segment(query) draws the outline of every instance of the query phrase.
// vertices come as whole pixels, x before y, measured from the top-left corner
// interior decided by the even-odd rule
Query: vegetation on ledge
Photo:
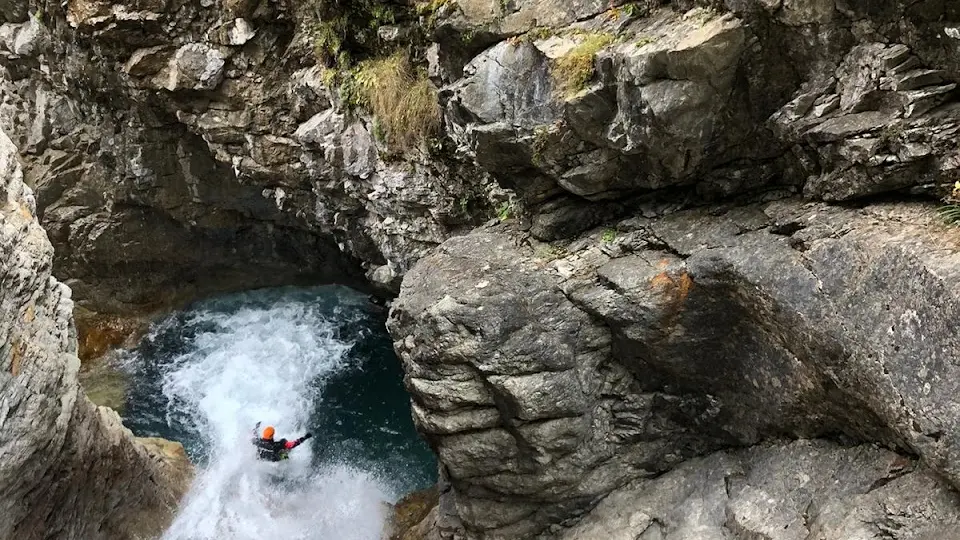
[[[440,121],[440,108],[437,97],[437,91],[424,74],[412,66],[406,54],[398,52],[388,57],[367,60],[359,64],[353,75],[359,100],[358,104],[368,109],[374,116],[376,123],[375,131],[391,149],[404,151],[412,149],[437,131]]]
[[[585,35],[580,43],[573,49],[563,56],[554,61],[552,75],[557,85],[557,93],[567,100],[585,88],[586,84],[594,75],[594,59],[596,54],[605,47],[614,42],[614,36],[608,33],[593,33]]]

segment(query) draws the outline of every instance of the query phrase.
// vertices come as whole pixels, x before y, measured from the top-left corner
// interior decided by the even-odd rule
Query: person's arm
[[[261,424],[262,423],[258,421],[255,426],[253,430],[253,438],[255,441],[259,439],[260,438],[259,433],[259,429]]]
[[[287,450],[293,449],[301,444],[305,441],[312,437],[312,433],[307,433],[302,437],[296,440],[292,441],[287,441],[284,445]]]

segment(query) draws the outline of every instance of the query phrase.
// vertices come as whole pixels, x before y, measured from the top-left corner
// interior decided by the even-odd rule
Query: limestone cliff
[[[225,1],[185,0],[123,4],[86,0],[7,0],[0,33],[0,124],[23,150],[28,180],[38,195],[38,210],[56,248],[56,271],[74,288],[79,305],[105,314],[149,310],[219,290],[302,281],[368,282],[394,293],[404,272],[431,248],[495,215],[523,217],[524,227],[543,240],[573,236],[611,217],[721,200],[771,198],[798,192],[817,200],[844,201],[885,193],[933,195],[956,175],[956,53],[955,8],[932,0],[884,5],[849,0],[617,2],[538,0],[389,3],[379,12],[362,2]],[[356,101],[355,61],[330,60],[332,56],[372,57],[409,49],[437,87],[443,121],[433,136],[398,154],[383,124]]]
[[[950,329],[958,308],[956,232],[934,218],[935,203],[959,180],[960,7],[941,0],[612,0],[450,0],[410,3],[179,0],[138,2],[0,0],[0,127],[15,140],[56,253],[54,272],[72,286],[80,305],[103,314],[148,310],[219,290],[303,281],[342,281],[399,293],[389,324],[405,366],[416,424],[438,453],[445,474],[438,507],[419,530],[446,537],[671,538],[812,538],[947,538],[957,525],[956,340]],[[364,70],[363,63],[396,54],[424,71],[387,73],[397,81],[412,76],[440,114],[425,136],[397,150],[385,109],[372,115],[373,102],[402,103],[397,95],[357,97],[387,84]]]
[[[69,289],[51,276],[53,250],[35,215],[36,207],[32,191],[24,185],[16,147],[0,132],[0,283],[0,437],[0,538],[44,539],[65,538],[104,539],[132,539],[156,535],[164,529],[189,481],[191,467],[179,445],[165,452],[155,442],[146,447],[135,440],[111,409],[94,407],[85,397],[78,382],[79,364]]]

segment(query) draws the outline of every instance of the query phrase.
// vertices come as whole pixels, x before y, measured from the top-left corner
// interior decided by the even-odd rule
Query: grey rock
[[[554,418],[565,416],[579,416],[586,412],[587,405],[575,373],[571,370],[559,372],[548,372],[517,376],[492,376],[487,379],[495,390],[494,394],[504,405],[513,417],[523,420],[534,420]]]
[[[409,32],[406,28],[394,25],[384,25],[377,28],[377,34],[380,39],[389,42],[394,42],[406,38]]]
[[[3,425],[0,441],[3,464],[0,468],[0,537],[32,539],[50,538],[131,539],[158,535],[165,529],[190,481],[191,469],[181,446],[145,445],[135,440],[112,409],[95,407],[84,395],[78,379],[79,364],[70,290],[51,276],[53,249],[35,217],[36,207],[31,190],[25,186],[16,148],[8,137],[0,132],[0,278],[4,283],[0,296],[0,415]]]
[[[215,33],[217,37],[217,41],[223,45],[238,46],[244,45],[254,38],[257,33],[256,29],[250,22],[243,18],[236,18],[215,29]]]
[[[956,167],[951,140],[958,127],[957,107],[945,103],[956,84],[946,79],[944,71],[928,68],[903,44],[866,43],[852,48],[837,69],[835,79],[800,91],[794,100],[773,116],[773,123],[786,139],[810,149],[803,154],[815,156],[816,163],[803,190],[808,197],[826,200],[846,200],[941,181],[953,175]]]
[[[779,20],[788,25],[795,26],[813,24],[823,24],[829,22],[836,14],[835,4],[834,0],[782,0],[781,9],[778,15]]]
[[[489,0],[456,0],[449,9],[438,9],[437,24],[440,28],[451,28],[460,33],[484,31],[506,36],[526,32],[536,27],[560,27],[595,16],[623,2],[618,0],[613,2],[604,2],[597,0],[560,1],[556,0],[523,0],[507,3],[500,3]]]
[[[301,143],[305,145],[332,146],[335,138],[343,129],[343,115],[338,113],[333,109],[329,109],[318,113],[302,124],[297,129],[294,133],[294,137]]]
[[[170,61],[174,53],[169,47],[163,46],[156,46],[137,50],[131,56],[124,66],[124,71],[134,77],[142,77],[155,75],[165,68]]]
[[[682,461],[726,447],[756,445],[771,437],[837,437],[847,441],[875,442],[921,456],[933,471],[957,486],[960,476],[951,459],[957,419],[949,405],[957,377],[942,355],[955,348],[949,327],[960,304],[954,285],[960,262],[952,251],[942,249],[952,233],[933,221],[930,210],[919,205],[880,205],[854,210],[793,201],[735,209],[719,215],[698,211],[676,213],[655,220],[625,220],[612,244],[585,241],[572,244],[555,259],[540,257],[504,225],[447,241],[407,273],[388,325],[409,377],[431,379],[430,386],[409,386],[422,416],[474,410],[477,405],[436,399],[438,388],[453,390],[468,377],[475,388],[486,387],[501,416],[499,424],[447,437],[438,430],[426,433],[448,469],[459,515],[471,538],[531,538],[588,511],[596,501],[630,480],[673,469]],[[792,538],[808,500],[771,518],[759,497],[742,493],[742,502],[720,490],[704,512],[687,509],[665,521],[644,509],[632,539],[650,527],[664,538],[685,538],[712,522],[714,538],[723,538],[723,527],[773,538]],[[933,514],[952,521],[958,508],[945,487],[929,488],[938,510],[910,512],[902,538],[920,537],[936,529]],[[824,538],[853,538],[865,533],[854,525],[872,503],[845,504],[842,509],[823,511]],[[826,476],[812,494],[870,486]],[[796,459],[798,465],[815,470],[819,458]],[[886,509],[867,518],[884,523]],[[870,471],[856,464],[850,474]]]
[[[539,205],[564,191],[593,201],[614,199],[626,193],[691,183],[694,173],[724,154],[725,160],[746,135],[749,113],[736,98],[737,67],[745,55],[746,34],[739,19],[705,12],[685,17],[665,9],[621,28],[603,16],[584,24],[581,33],[501,43],[485,51],[464,67],[464,77],[449,87],[448,117],[454,122],[450,133],[478,163],[507,185],[517,190],[535,215],[541,213]],[[594,62],[595,80],[569,94],[558,81],[557,62],[587,40],[610,36],[609,44],[598,52]],[[557,237],[556,231],[534,231],[541,238]]]
[[[15,23],[19,23],[25,21],[28,17],[28,4],[20,0],[4,0],[0,2],[0,23],[8,22]]]
[[[182,46],[173,54],[165,71],[157,76],[156,85],[169,91],[174,91],[182,89],[203,90],[211,90],[217,87],[223,78],[227,55],[224,51],[204,43],[191,43]]]
[[[844,447],[816,441],[800,441],[780,446],[764,446],[740,452],[720,453],[691,461],[655,480],[641,480],[610,495],[576,525],[558,536],[564,540],[657,538],[665,540],[686,539],[766,538],[772,540],[796,540],[814,537],[825,539],[957,539],[958,499],[950,487],[906,458],[872,446]]]
[[[489,429],[500,425],[500,414],[495,408],[468,410],[460,410],[452,413],[434,412],[421,407],[414,403],[412,407],[415,424],[422,432],[437,435],[449,435],[461,432]]]
[[[34,57],[42,53],[48,47],[49,34],[37,17],[30,17],[27,21],[20,23],[11,22],[0,24],[0,43],[7,54],[13,55],[14,58],[27,58]]]

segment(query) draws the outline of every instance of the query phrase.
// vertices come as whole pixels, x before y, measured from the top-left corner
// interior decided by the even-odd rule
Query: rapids
[[[262,290],[202,301],[155,324],[137,348],[122,357],[120,363],[131,377],[124,421],[138,436],[162,436],[183,442],[199,473],[164,540],[257,539],[274,536],[287,539],[379,540],[388,501],[434,481],[435,460],[415,434],[401,380],[402,374],[383,326],[383,314],[363,296],[340,286]],[[290,460],[276,464],[257,461],[251,443],[253,426],[259,421],[276,427],[277,437],[293,439],[310,430],[315,436],[291,453]]]

